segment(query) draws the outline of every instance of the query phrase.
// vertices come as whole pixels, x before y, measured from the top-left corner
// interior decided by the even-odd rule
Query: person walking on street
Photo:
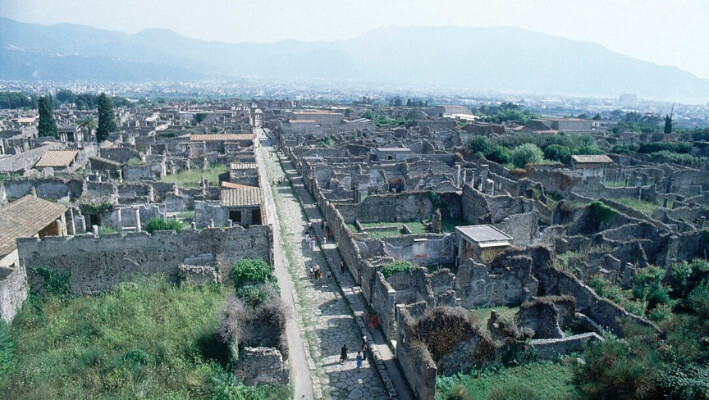
[[[362,356],[360,352],[358,352],[356,358],[356,367],[359,372],[360,369],[362,364],[362,360],[363,360]]]
[[[345,343],[342,347],[341,350],[340,359],[340,363],[343,364],[347,358],[348,349]]]
[[[340,261],[340,273],[341,275],[344,274],[344,268],[345,266],[344,261]]]

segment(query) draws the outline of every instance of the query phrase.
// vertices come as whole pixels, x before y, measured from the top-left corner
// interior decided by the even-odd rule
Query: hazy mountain
[[[212,42],[186,38],[168,30],[152,29],[131,35],[75,25],[63,24],[48,26],[20,23],[0,17],[0,79],[106,80],[115,81],[144,80],[185,80],[211,78],[245,77],[289,79],[342,79],[377,85],[383,84],[413,87],[454,87],[470,89],[533,93],[616,96],[625,92],[653,98],[709,99],[709,82],[677,68],[660,66],[615,53],[597,44],[569,40],[515,28],[381,28],[352,40],[329,42],[304,42],[292,40],[266,44]]]

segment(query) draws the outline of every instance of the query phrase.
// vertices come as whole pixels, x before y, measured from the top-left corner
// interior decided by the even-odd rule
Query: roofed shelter
[[[491,225],[474,225],[470,226],[460,226],[455,228],[459,238],[458,255],[458,264],[464,263],[467,259],[472,258],[478,262],[488,263],[498,254],[508,247],[512,245],[513,239],[510,235]]]
[[[17,310],[26,298],[27,290],[23,283],[26,279],[26,272],[24,266],[20,264],[16,239],[26,237],[38,237],[42,239],[47,236],[66,236],[65,213],[66,207],[36,197],[32,195],[28,195],[0,208],[0,314],[7,323],[11,322]]]

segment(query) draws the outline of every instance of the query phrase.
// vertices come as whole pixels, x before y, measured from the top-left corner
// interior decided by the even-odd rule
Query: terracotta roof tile
[[[6,205],[0,208],[0,256],[7,255],[16,249],[16,244],[15,239],[21,237],[31,237],[37,234],[41,230],[58,218],[66,211],[66,207],[36,197],[32,195],[28,195],[16,201]]]

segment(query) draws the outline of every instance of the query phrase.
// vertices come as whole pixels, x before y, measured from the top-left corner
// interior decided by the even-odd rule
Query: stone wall
[[[604,339],[596,333],[591,332],[582,334],[570,336],[562,338],[550,339],[531,339],[531,345],[536,349],[537,355],[537,359],[542,360],[556,360],[560,354],[569,354],[574,352],[581,353],[587,344],[598,341],[603,341]]]
[[[393,222],[397,221],[401,222],[416,221],[423,219],[429,219],[433,212],[433,206],[430,200],[427,192],[417,192],[413,193],[407,193],[387,195],[377,195],[369,196],[360,203],[356,204],[342,204],[337,207],[346,222],[351,223],[356,219],[362,222]]]
[[[470,225],[487,224],[492,222],[492,210],[489,206],[485,196],[480,192],[474,189],[469,185],[463,185],[462,198],[463,217]]]
[[[5,180],[2,184],[5,189],[5,194],[9,201],[20,198],[30,193],[34,187],[38,197],[46,199],[56,199],[65,198],[68,194],[71,200],[77,199],[84,193],[85,189],[84,182],[80,179],[45,178],[38,179],[22,178],[13,178]]]
[[[234,367],[234,374],[238,382],[243,379],[244,384],[251,386],[261,384],[275,384],[285,386],[289,385],[289,376],[287,367],[283,360],[281,353],[277,349],[269,347],[245,347],[239,353],[239,358]]]
[[[238,260],[244,258],[260,258],[272,265],[272,232],[270,226],[253,226],[246,229],[239,227],[224,229],[206,229],[200,232],[191,230],[176,233],[172,231],[157,231],[151,235],[144,232],[124,235],[116,234],[104,235],[97,239],[92,236],[62,237],[49,237],[42,241],[33,238],[17,239],[19,256],[26,266],[42,266],[69,276],[73,295],[88,295],[108,290],[120,282],[131,281],[136,274],[141,275],[163,274],[176,282],[178,278],[178,268],[186,258],[208,253],[214,255],[223,281],[233,265]],[[29,273],[29,281],[33,288],[41,284],[41,277]]]
[[[0,316],[4,319],[7,324],[11,323],[17,311],[22,305],[28,294],[27,276],[25,266],[21,265],[14,268],[0,268]]]
[[[659,328],[652,323],[642,318],[629,313],[614,303],[599,296],[590,288],[577,279],[562,272],[558,271],[542,262],[534,264],[534,274],[539,282],[539,293],[545,295],[571,295],[575,300],[576,310],[591,318],[597,324],[608,329],[617,336],[623,336],[622,325],[624,321],[631,321],[643,326],[647,326],[659,332]],[[537,247],[535,251],[544,253],[543,247]]]
[[[531,257],[525,255],[509,252],[503,252],[488,265],[476,263],[470,259],[460,266],[456,278],[456,294],[461,300],[461,305],[466,308],[488,307],[505,305],[516,306],[521,304],[537,294],[538,283],[532,274],[532,267],[533,261]]]
[[[529,212],[527,213],[510,215],[502,220],[502,222],[496,225],[500,229],[504,232],[513,237],[513,243],[517,246],[521,247],[533,244],[539,236],[538,216],[536,212]]]
[[[437,371],[436,365],[424,343],[414,341],[412,333],[409,327],[415,325],[415,316],[409,311],[420,312],[425,311],[426,307],[426,303],[418,303],[412,307],[397,306],[397,326],[401,327],[397,331],[397,359],[403,373],[416,397],[421,400],[434,400]]]

